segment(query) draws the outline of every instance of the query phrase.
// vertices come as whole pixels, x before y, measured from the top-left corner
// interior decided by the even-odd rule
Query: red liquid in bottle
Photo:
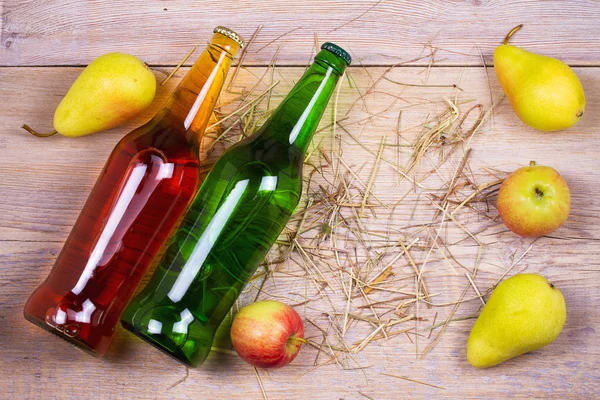
[[[27,319],[41,327],[97,355],[105,354],[111,343],[115,328],[123,311],[153,260],[176,226],[209,168],[206,163],[199,164],[199,148],[202,144],[201,138],[217,99],[233,57],[241,45],[223,28],[217,28],[210,44],[182,81],[163,109],[153,120],[124,137],[112,152],[51,272],[43,284],[36,289],[25,305],[24,314]]]
[[[58,333],[74,342],[101,354],[105,353],[109,346],[119,317],[153,259],[178,221],[196,190],[199,179],[198,161],[195,150],[176,141],[184,140],[168,130],[156,127],[154,132],[117,145],[100,176],[48,278],[31,296],[25,307],[25,317],[45,329]],[[158,141],[161,145],[161,152],[151,146]]]

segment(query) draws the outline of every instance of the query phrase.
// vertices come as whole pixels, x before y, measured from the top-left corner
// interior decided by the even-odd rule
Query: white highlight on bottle
[[[304,111],[296,124],[292,130],[289,137],[289,143],[290,145],[294,143],[302,128],[313,108],[317,100],[324,88],[334,68],[329,67],[324,78],[311,99],[308,105]]]
[[[194,319],[194,318],[190,311],[187,308],[181,312],[180,315],[182,319],[182,320],[178,322],[173,325],[173,332],[177,333],[186,334],[187,334],[188,330],[188,326]]]
[[[128,205],[127,210],[123,215],[111,237],[109,242],[103,253],[102,258],[98,261],[98,266],[106,265],[121,248],[123,238],[144,208],[147,202],[162,180],[172,178],[174,170],[174,163],[164,163],[162,158],[153,154],[150,162],[151,166],[151,170],[141,188],[137,187],[136,194]]]
[[[160,334],[162,331],[162,323],[159,321],[152,319],[150,319],[148,323],[148,332],[154,334]]]
[[[260,184],[259,191],[274,191],[276,188],[277,183],[278,179],[276,176],[263,176]]]
[[[217,74],[220,70],[220,67],[225,58],[227,54],[224,50],[220,56],[219,60],[202,88],[189,112],[184,122],[184,126],[186,130],[189,129],[199,110]]]
[[[83,307],[82,311],[77,312],[75,316],[75,320],[78,322],[86,323],[90,323],[92,314],[96,309],[96,307],[90,299],[88,298],[83,302],[82,307]]]
[[[191,255],[184,265],[173,286],[168,293],[168,296],[175,304],[182,299],[194,279],[203,266],[205,260],[208,254],[214,245],[225,225],[248,186],[249,179],[237,182],[225,201],[215,214],[208,226],[202,234]]]
[[[54,322],[58,325],[64,325],[67,319],[67,314],[64,310],[58,309],[54,318]]]
[[[174,168],[174,163],[164,163],[160,157],[152,154],[151,159],[152,169],[140,191],[140,187],[149,165],[138,161],[131,172],[102,231],[98,240],[75,287],[71,291],[77,295],[82,291],[98,266],[106,265],[121,248],[123,238],[144,208],[148,200],[163,179],[168,179],[173,176]]]
[[[173,175],[175,163],[163,163],[161,159],[160,161],[161,161],[158,172],[155,179],[156,181],[160,181],[164,179],[170,179]],[[153,162],[155,157],[159,158],[153,155],[152,158]]]
[[[147,168],[147,164],[138,164],[133,169],[128,179],[114,208],[111,213],[105,226],[96,244],[76,285],[71,291],[77,296],[82,291],[91,277],[101,258],[110,240],[123,216],[127,210],[128,206],[135,194],[145,174]]]

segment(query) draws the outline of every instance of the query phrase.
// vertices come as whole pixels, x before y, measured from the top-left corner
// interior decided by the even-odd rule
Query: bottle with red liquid
[[[49,276],[34,292],[25,305],[24,316],[30,321],[96,355],[104,355],[109,348],[119,318],[153,259],[170,236],[210,168],[200,151],[204,132],[233,59],[243,43],[236,33],[224,27],[217,27],[209,45],[183,79],[162,110],[149,122],[125,136],[115,147],[99,177]]]

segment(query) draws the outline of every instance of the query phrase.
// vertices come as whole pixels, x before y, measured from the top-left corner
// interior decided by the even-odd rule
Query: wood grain
[[[0,52],[0,66],[41,65],[84,65],[105,52],[121,51],[133,54],[154,65],[175,65],[195,43],[206,43],[214,26],[221,24],[231,27],[248,39],[259,24],[263,26],[245,65],[267,65],[278,47],[282,46],[276,62],[280,65],[306,65],[313,54],[314,33],[323,41],[334,41],[351,51],[356,60],[368,65],[384,65],[426,56],[431,50],[430,45],[440,49],[434,58],[437,65],[481,65],[479,47],[489,64],[493,50],[511,28],[520,23],[526,26],[512,41],[530,50],[563,59],[567,63],[579,65],[598,65],[600,4],[597,0],[551,1],[524,0],[507,2],[498,0],[438,1],[355,0],[333,1],[308,0],[301,2],[270,0],[261,2],[208,0],[192,2],[188,1],[140,0],[124,2],[64,0],[53,1],[33,0],[5,0],[1,3]],[[425,58],[416,63],[427,66],[429,59]]]
[[[518,238],[503,227],[491,206],[489,219],[466,213],[458,216],[467,228],[479,234],[486,245],[476,283],[483,292],[492,286],[515,258],[532,248],[510,274],[523,271],[543,273],[564,292],[569,313],[564,331],[551,346],[488,370],[474,370],[465,360],[465,344],[473,320],[452,323],[436,347],[423,360],[415,360],[415,346],[405,335],[371,343],[348,366],[366,368],[345,370],[339,365],[327,365],[311,371],[318,350],[306,346],[290,367],[260,374],[269,399],[360,399],[365,395],[376,399],[419,398],[530,398],[534,397],[595,398],[600,391],[600,348],[596,333],[600,328],[600,261],[600,205],[595,200],[599,178],[598,161],[600,115],[589,111],[578,126],[568,131],[552,134],[536,132],[520,123],[506,101],[497,103],[494,116],[473,139],[470,166],[478,184],[491,180],[484,167],[509,172],[533,159],[558,169],[572,187],[572,213],[566,225],[550,236],[535,241]],[[130,125],[104,133],[71,140],[59,136],[41,140],[28,135],[18,127],[25,121],[40,129],[49,128],[53,110],[81,68],[0,68],[0,97],[6,107],[0,117],[0,366],[0,392],[3,398],[105,398],[189,398],[242,399],[262,397],[254,371],[236,356],[213,352],[203,367],[189,371],[189,378],[173,387],[187,373],[184,367],[120,329],[106,359],[96,359],[24,321],[21,312],[27,297],[48,273],[108,154],[121,136],[153,115],[187,69],[183,69],[160,91],[152,108]],[[477,102],[487,107],[502,95],[491,69],[491,98],[484,68],[472,67],[431,68],[428,73],[427,85],[456,84],[462,89],[400,86],[383,80],[362,104],[356,89],[343,84],[338,114],[349,118],[341,122],[363,145],[377,149],[383,135],[394,144],[397,113],[402,110],[403,137],[410,143],[420,131],[421,122],[445,108],[444,98],[472,101],[461,106],[462,112]],[[436,304],[456,301],[468,283],[463,272],[450,268],[439,254],[433,255],[424,278]],[[389,228],[395,240],[410,231],[409,224],[430,221],[435,210],[422,198],[409,194],[387,222],[369,217],[364,220],[371,227]],[[300,302],[308,281],[297,266],[287,265],[266,283],[262,296]],[[374,184],[374,194],[388,202],[398,201],[412,186],[407,182],[397,184],[398,176],[388,164],[383,162]],[[375,157],[339,129],[344,157],[364,181],[369,178]],[[296,308],[304,316],[326,327],[327,313],[344,308],[345,295],[329,292],[331,303],[323,299]],[[588,110],[596,110],[600,101],[600,68],[576,68],[587,94]],[[304,68],[279,68],[274,78],[280,81],[272,100],[277,103],[302,73]],[[427,69],[399,67],[389,73],[389,79],[417,85],[426,81]],[[350,69],[361,93],[365,93],[386,68]],[[451,247],[455,257],[470,268],[474,265],[478,246],[469,240]],[[234,89],[250,88],[264,68],[243,68]],[[442,322],[453,307],[441,306],[428,310],[421,304],[422,327],[432,323],[434,312]],[[459,307],[456,317],[474,315],[481,304],[469,290],[469,300]],[[459,159],[444,167],[427,182],[432,185],[450,179]],[[350,342],[364,338],[373,328],[353,324],[348,332]],[[404,258],[393,265],[396,278],[409,274],[410,267]],[[443,236],[451,242],[465,235],[451,223]],[[420,352],[437,336],[438,330],[429,339],[423,330],[419,346]],[[327,145],[332,132],[327,128],[314,139]],[[442,389],[388,376],[382,373],[398,375],[438,386]],[[306,323],[307,337],[319,339],[319,330]],[[241,302],[252,301],[257,290],[251,286]],[[384,157],[395,159],[395,148],[385,148]],[[426,251],[414,251],[416,262],[422,262]],[[414,290],[412,283],[399,283],[397,289]],[[402,164],[408,160],[409,152],[400,153]],[[331,110],[327,112],[322,125],[330,122]],[[224,92],[224,103],[234,95]],[[370,114],[379,114],[377,118],[363,120]],[[154,72],[161,78],[168,70]]]

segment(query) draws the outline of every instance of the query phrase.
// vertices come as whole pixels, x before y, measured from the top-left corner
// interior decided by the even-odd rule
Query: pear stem
[[[511,37],[518,31],[523,27],[523,24],[519,24],[519,25],[513,28],[506,36],[504,40],[504,45],[507,45]]]
[[[30,133],[32,135],[38,137],[47,137],[52,136],[58,133],[56,130],[51,131],[53,132],[45,133],[40,133],[36,131],[32,128],[26,124],[23,124],[22,127],[24,129]]]

